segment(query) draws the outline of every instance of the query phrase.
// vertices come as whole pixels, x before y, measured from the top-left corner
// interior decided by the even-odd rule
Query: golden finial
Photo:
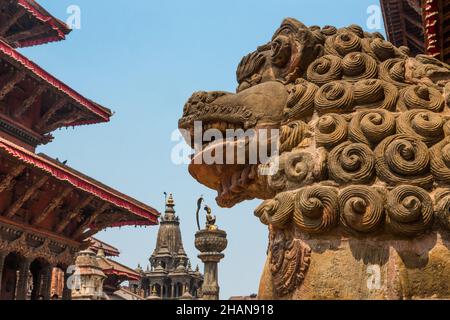
[[[174,202],[173,195],[174,194],[170,193],[166,201],[166,205],[174,205]]]

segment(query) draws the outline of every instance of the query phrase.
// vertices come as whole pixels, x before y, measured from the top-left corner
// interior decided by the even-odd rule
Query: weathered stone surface
[[[394,46],[377,33],[368,33],[354,25],[344,28],[307,26],[292,18],[285,20],[269,42],[243,58],[237,69],[238,87],[236,93],[216,92],[196,92],[185,105],[179,127],[193,133],[194,121],[203,121],[203,129],[214,128],[222,132],[230,128],[253,129],[269,128],[280,129],[279,146],[279,170],[272,176],[263,176],[259,171],[268,164],[246,165],[206,164],[192,163],[189,168],[191,175],[201,183],[218,191],[217,203],[224,207],[231,207],[244,200],[258,198],[264,200],[254,213],[270,230],[270,250],[261,283],[260,297],[287,299],[319,298],[360,299],[450,298],[450,259],[448,243],[450,236],[450,115],[449,104],[450,66],[428,56],[410,57],[408,48]],[[373,272],[381,271],[380,289],[370,289],[367,281],[373,279]],[[205,143],[203,152],[214,147]],[[271,137],[258,143],[269,143]]]
[[[296,233],[295,238],[311,249],[309,266],[302,285],[286,294],[279,294],[277,285],[271,272],[271,258],[274,250],[269,251],[268,262],[264,269],[258,298],[263,299],[413,299],[424,299],[447,298],[450,290],[450,264],[449,239],[444,239],[436,231],[412,240],[386,237],[386,236],[359,238],[347,237],[334,234],[311,237],[304,234]]]

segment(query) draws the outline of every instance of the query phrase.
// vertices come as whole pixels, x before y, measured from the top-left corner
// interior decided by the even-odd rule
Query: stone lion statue
[[[189,173],[202,184],[218,191],[217,203],[223,207],[231,207],[242,201],[256,198],[264,201],[255,211],[255,215],[269,228],[269,250],[259,289],[259,299],[419,299],[450,298],[450,67],[436,59],[425,55],[411,57],[408,47],[396,47],[377,33],[368,33],[355,24],[344,28],[308,26],[292,18],[284,20],[270,42],[244,57],[237,68],[237,93],[219,92],[195,92],[185,106],[178,127],[192,133],[195,121],[202,121],[203,129],[214,128],[223,131],[230,128],[253,129],[268,128],[279,129],[279,171],[267,176],[261,175],[259,169],[266,164],[190,164]]]

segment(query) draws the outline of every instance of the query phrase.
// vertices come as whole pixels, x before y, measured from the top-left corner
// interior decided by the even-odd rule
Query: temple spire
[[[177,218],[175,214],[175,209],[174,211],[175,204],[174,200],[173,195],[171,192],[166,199],[165,210],[164,220],[168,221],[172,220],[176,220]]]
[[[197,291],[201,286],[203,279],[202,274],[191,272],[189,259],[183,247],[183,243],[180,228],[180,221],[174,209],[175,203],[173,195],[165,193],[165,213],[161,219],[155,248],[149,260],[151,264],[151,268],[145,274],[145,287],[146,293],[150,295],[148,299],[152,299],[151,291],[156,288],[157,293],[156,296],[165,299],[181,299],[186,290],[190,291],[183,298],[197,296]],[[189,284],[188,289],[183,289],[183,284]]]

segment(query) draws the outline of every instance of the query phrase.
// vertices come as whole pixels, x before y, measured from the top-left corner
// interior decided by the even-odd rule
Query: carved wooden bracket
[[[83,209],[89,205],[94,198],[95,197],[91,195],[87,197],[82,201],[72,210],[56,225],[54,229],[56,233],[62,233],[64,230],[72,220],[80,214]]]
[[[36,193],[38,189],[44,185],[48,180],[49,179],[47,176],[43,176],[45,177],[42,177],[31,186],[29,187],[25,193],[21,196],[10,206],[5,215],[8,218],[12,218],[20,209],[24,204],[27,201]]]
[[[24,102],[21,106],[21,107],[17,109],[14,113],[15,116],[18,117],[22,116],[25,112],[31,108],[31,107],[44,92],[47,89],[46,86],[40,85],[33,92]]]
[[[32,222],[32,224],[38,224],[45,220],[46,217],[56,209],[61,206],[65,198],[73,191],[73,187],[69,187],[65,189],[64,190],[64,191],[54,198],[53,198],[44,211],[40,212],[42,213],[36,217],[35,218]]]
[[[25,72],[16,72],[10,79],[6,84],[0,91],[0,101],[4,99],[14,88],[17,84],[24,80],[26,75]]]
[[[92,224],[93,224],[99,215],[103,213],[110,208],[110,204],[105,202],[102,206],[92,213],[92,215],[72,234],[73,238],[78,239],[83,233],[84,229],[88,227]]]
[[[11,170],[0,183],[0,193],[11,189],[15,184],[16,180],[15,180],[19,175],[23,173],[26,167],[25,165],[18,165]]]

